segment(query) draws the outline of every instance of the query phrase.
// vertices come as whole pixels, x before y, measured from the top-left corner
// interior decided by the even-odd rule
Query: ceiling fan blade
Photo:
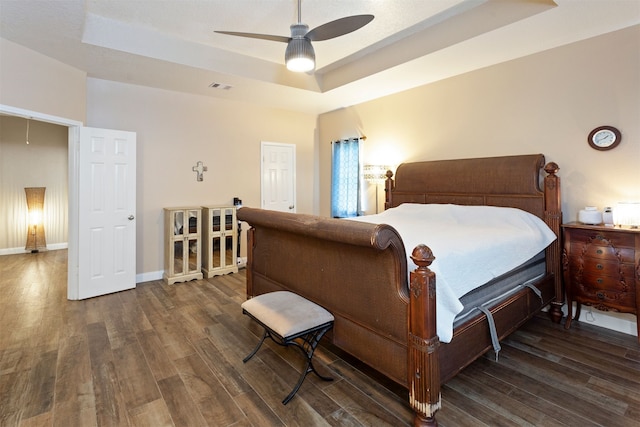
[[[251,33],[238,32],[224,31],[214,31],[214,32],[222,34],[237,36],[249,38],[259,39],[280,42],[288,43],[291,38],[285,36],[271,35]]]
[[[359,29],[366,25],[374,19],[374,15],[355,15],[338,19],[327,23],[317,27],[307,33],[306,37],[312,41],[321,41],[326,40],[344,35]]]

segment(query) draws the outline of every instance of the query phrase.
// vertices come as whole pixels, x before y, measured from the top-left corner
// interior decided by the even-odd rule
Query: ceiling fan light
[[[315,53],[310,41],[305,38],[293,38],[288,44],[285,53],[285,62],[288,69],[295,72],[305,72],[312,71],[315,67]]]

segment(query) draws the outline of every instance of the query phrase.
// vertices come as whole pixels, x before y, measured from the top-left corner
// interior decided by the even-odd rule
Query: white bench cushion
[[[277,291],[260,295],[252,298],[241,304],[242,308],[282,337],[285,338],[327,323],[334,320],[334,316],[329,312],[320,306],[294,293],[287,291]]]

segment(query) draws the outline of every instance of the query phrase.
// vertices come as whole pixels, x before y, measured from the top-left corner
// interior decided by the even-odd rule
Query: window
[[[353,138],[345,140],[337,141],[332,142],[332,170],[331,203],[332,217],[342,218],[358,216],[361,210],[360,201],[360,166],[361,138]]]

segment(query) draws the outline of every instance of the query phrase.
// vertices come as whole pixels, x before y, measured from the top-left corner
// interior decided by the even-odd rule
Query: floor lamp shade
[[[25,250],[35,252],[46,249],[46,242],[45,238],[43,216],[44,198],[46,187],[29,187],[25,189],[28,212],[28,221],[27,240]]]
[[[371,183],[376,186],[376,203],[375,207],[376,211],[376,215],[379,212],[378,207],[378,186],[385,183],[386,177],[386,173],[390,166],[384,165],[364,165],[363,172],[363,177],[366,181]]]

